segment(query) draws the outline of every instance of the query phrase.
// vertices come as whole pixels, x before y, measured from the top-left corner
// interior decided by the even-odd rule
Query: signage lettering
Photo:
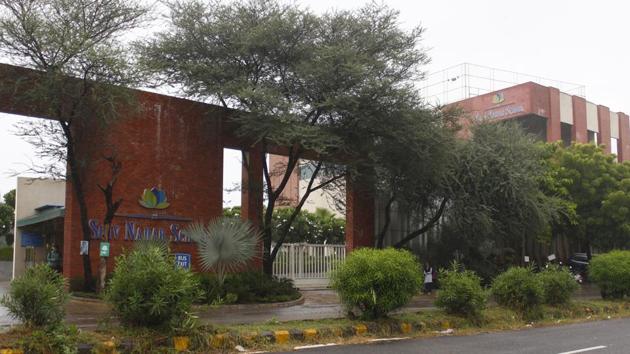
[[[179,224],[171,224],[168,229],[144,224],[132,221],[126,221],[124,225],[124,235],[122,240],[127,241],[163,241],[189,243],[192,241],[185,235]],[[89,224],[91,231],[91,238],[95,240],[105,240],[104,226],[97,219],[90,219]],[[115,240],[119,240],[121,228],[120,225],[112,224],[109,231],[109,239]]]

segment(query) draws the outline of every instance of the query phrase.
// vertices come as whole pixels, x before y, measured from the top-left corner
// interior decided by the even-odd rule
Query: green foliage
[[[298,243],[303,242],[317,244],[322,244],[325,242],[328,244],[343,244],[345,241],[345,220],[336,217],[326,209],[318,209],[313,213],[302,210],[298,215],[292,224],[284,241],[290,243]],[[274,230],[273,239],[276,242],[281,236],[279,231],[284,228],[294,210],[293,208],[282,208],[274,210],[273,223]]]
[[[0,238],[5,238],[6,244],[11,245],[13,244],[13,238],[14,224],[15,216],[13,207],[8,204],[0,203]]]
[[[338,293],[343,303],[350,312],[357,308],[361,311],[361,316],[368,319],[373,319],[386,316],[389,312],[401,307],[407,303],[412,297],[418,293],[423,284],[423,277],[419,263],[413,255],[407,251],[389,248],[380,250],[363,248],[352,252],[340,266],[331,274],[331,285]]]
[[[589,278],[599,286],[603,298],[614,298],[619,299],[624,297],[624,295],[630,296],[630,251],[615,250],[608,253],[595,256],[591,261],[589,265]]]
[[[424,29],[418,27],[405,31],[400,25],[399,13],[381,4],[371,3],[357,10],[331,11],[320,15],[295,3],[274,0],[204,1],[171,2],[170,26],[150,40],[139,45],[143,66],[160,81],[179,85],[188,96],[204,98],[247,113],[231,115],[239,134],[259,142],[263,153],[269,153],[272,145],[288,146],[289,164],[272,173],[288,176],[299,161],[305,159],[305,152],[315,153],[325,161],[332,161],[342,153],[347,164],[343,170],[334,164],[319,164],[310,178],[313,182],[301,196],[305,199],[311,192],[325,188],[348,174],[359,175],[364,167],[377,165],[384,159],[371,159],[396,134],[391,127],[406,126],[414,129],[400,129],[409,136],[415,134],[427,137],[419,144],[429,151],[446,151],[435,146],[441,121],[424,104],[414,82],[423,76],[421,67],[429,61],[426,53],[419,44]],[[271,250],[273,237],[273,210],[279,203],[284,184],[272,184],[270,173],[266,173],[266,195],[270,212],[263,217],[263,268],[269,273],[276,253]],[[424,162],[441,161],[427,158],[429,153],[422,155]],[[287,227],[282,229],[281,240],[291,229]],[[421,120],[424,124],[412,125],[415,119]]]
[[[503,273],[497,276],[492,283],[491,292],[498,304],[515,310],[522,314],[526,319],[535,319],[541,316],[541,306],[544,300],[544,290],[540,281],[533,272],[531,268],[513,267]]]
[[[27,269],[25,274],[15,279],[10,284],[9,292],[1,298],[0,303],[6,307],[12,317],[18,319],[28,326],[39,326],[56,325],[63,321],[65,314],[65,304],[68,300],[68,296],[64,289],[65,285],[65,281],[62,275],[55,271],[45,264],[39,264]]]
[[[300,295],[299,291],[294,287],[292,281],[288,279],[281,279],[264,274],[260,272],[252,271],[248,272],[235,273],[227,275],[225,281],[222,285],[214,274],[202,273],[197,274],[201,288],[204,293],[203,301],[208,304],[219,303],[227,304],[234,303],[242,304],[253,303],[283,302],[298,299]]]
[[[305,210],[301,210],[289,228],[289,230],[284,242],[291,243],[300,243],[302,242],[316,244],[343,244],[345,241],[345,219],[339,218],[326,209],[319,208],[314,212],[310,212]],[[278,208],[273,211],[273,240],[277,242],[280,237],[281,229],[285,226],[295,209],[288,207],[286,208]],[[240,207],[232,207],[230,208],[224,208],[223,215],[226,217],[240,217],[241,213]]]
[[[48,353],[73,354],[77,352],[77,346],[79,343],[79,330],[74,326],[56,325],[40,330],[36,330],[18,342],[21,348],[23,348],[26,353]]]
[[[557,195],[569,208],[574,209],[574,216],[564,219],[557,220],[554,224],[553,230],[555,234],[564,234],[576,243],[580,242],[587,251],[591,246],[603,250],[626,247],[630,244],[630,228],[627,223],[628,211],[630,204],[630,163],[616,163],[614,155],[605,154],[602,146],[596,146],[592,144],[576,144],[564,149],[560,144],[547,144],[546,151],[546,163],[549,167],[551,172],[548,183],[554,185],[545,193]]]
[[[486,308],[487,296],[486,291],[482,288],[480,277],[470,270],[460,270],[460,265],[454,262],[449,270],[440,271],[440,290],[437,295],[436,306],[445,310],[447,313],[461,315],[465,316],[469,318],[479,320],[482,312]]]
[[[194,223],[188,226],[185,231],[188,236],[196,242],[201,262],[202,268],[206,271],[215,271],[221,284],[224,280],[227,272],[234,272],[246,265],[256,256],[257,248],[259,241],[259,233],[250,223],[239,218],[234,218],[222,217],[209,222],[207,226],[198,223]]]
[[[9,246],[5,246],[7,247],[0,247],[0,261],[12,261],[13,259],[13,247]]]
[[[189,271],[175,267],[173,258],[168,254],[168,250],[165,245],[150,243],[146,243],[116,258],[116,267],[106,290],[105,298],[112,306],[115,313],[124,324],[153,327],[165,325],[172,321],[180,319],[189,312],[192,304],[200,298],[199,286],[193,274]]]
[[[434,257],[433,262],[452,259],[454,253],[458,254],[466,268],[475,271],[486,282],[518,261],[523,254],[532,254],[522,249],[523,245],[532,244],[549,234],[549,223],[564,217],[568,209],[560,203],[561,199],[552,194],[545,194],[542,180],[549,168],[544,162],[545,150],[535,144],[534,137],[526,134],[517,123],[479,123],[471,127],[471,138],[454,142],[454,161],[449,172],[445,177],[444,186],[448,204],[440,234],[433,249],[439,256]]]
[[[4,203],[12,207],[13,208],[15,208],[15,201],[16,193],[16,189],[12,189],[12,190],[8,192],[3,195]]]
[[[569,302],[573,294],[579,287],[573,276],[568,269],[557,267],[553,267],[546,269],[536,275],[542,286],[544,295],[544,303],[551,305],[565,304]]]

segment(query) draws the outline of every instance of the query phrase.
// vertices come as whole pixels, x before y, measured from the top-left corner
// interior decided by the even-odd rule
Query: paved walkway
[[[324,290],[306,290],[302,292],[305,299],[304,304],[281,308],[266,309],[256,308],[255,306],[236,309],[225,306],[204,311],[198,314],[203,322],[214,324],[234,324],[264,322],[271,320],[283,321],[298,320],[309,320],[331,318],[342,318],[345,314],[337,296],[334,291],[328,289]],[[109,306],[102,302],[72,299],[68,304],[66,310],[67,314],[66,318],[68,323],[75,324],[82,328],[96,328],[99,322],[110,317]],[[411,302],[399,312],[414,312],[433,307],[434,295],[420,295],[413,298]],[[599,298],[599,291],[594,285],[584,285],[576,294],[576,298],[584,299]],[[9,326],[18,323],[10,317],[5,308],[0,306],[0,328]],[[8,288],[8,282],[0,282],[0,295],[6,292]]]

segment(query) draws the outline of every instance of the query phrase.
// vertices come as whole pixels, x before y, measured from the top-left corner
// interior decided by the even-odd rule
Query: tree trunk
[[[67,141],[67,162],[70,173],[71,183],[73,187],[74,193],[79,206],[81,230],[82,230],[82,239],[86,241],[90,242],[90,234],[88,210],[83,188],[82,182],[77,164],[74,148],[73,136],[70,127],[66,122],[60,121],[63,130]],[[82,256],[84,277],[84,291],[90,291],[94,290],[94,286],[91,265],[89,253]],[[67,257],[71,255],[64,255]]]
[[[381,249],[383,248],[384,242],[384,238],[391,223],[391,207],[395,199],[393,195],[388,201],[385,208],[385,222],[382,229],[379,234],[377,238],[377,247],[375,248]]]

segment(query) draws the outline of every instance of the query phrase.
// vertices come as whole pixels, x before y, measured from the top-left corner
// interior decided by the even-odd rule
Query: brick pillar
[[[621,162],[630,160],[630,124],[629,117],[627,114],[619,112],[618,114],[619,120],[619,134],[618,149],[619,161]]]
[[[560,92],[557,88],[549,87],[549,115],[547,121],[547,142],[553,142],[561,140],[561,126],[560,103]]]
[[[610,147],[611,140],[610,117],[610,111],[608,107],[600,105],[597,106],[598,121],[599,135],[599,144],[604,145],[605,149],[604,151],[608,154],[612,153],[611,152],[611,145]]]
[[[244,152],[242,163],[241,205],[241,219],[248,220],[260,231],[262,224],[263,198],[263,159],[261,147],[258,145]],[[257,269],[262,269],[263,243],[261,239],[259,246],[259,251],[258,255],[250,266]]]
[[[572,138],[573,141],[579,143],[588,143],[587,127],[586,108],[586,101],[584,98],[577,96],[572,96],[573,115]]]
[[[360,185],[360,181],[352,181],[350,177],[346,179],[346,226],[345,230],[346,242],[346,249],[348,252],[361,247],[374,247],[375,243],[374,232],[374,200],[373,191],[369,188]]]

